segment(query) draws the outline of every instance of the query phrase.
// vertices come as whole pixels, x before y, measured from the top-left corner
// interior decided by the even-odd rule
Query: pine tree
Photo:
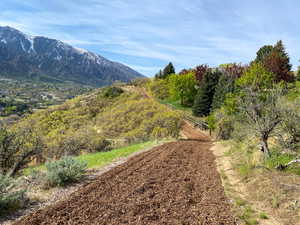
[[[235,80],[241,77],[244,72],[246,71],[247,67],[240,64],[234,63],[229,63],[231,64],[222,65],[220,70],[222,74],[219,79],[215,92],[212,105],[212,110],[215,110],[221,107],[224,102],[226,98],[226,94],[233,93],[235,89]]]
[[[195,98],[195,101],[193,107],[193,114],[196,116],[206,116],[210,114],[213,99],[215,92],[216,86],[218,83],[219,77],[223,74],[219,71],[218,70],[214,71],[209,71],[204,75],[203,80],[201,83],[201,85]]]
[[[275,81],[278,82],[282,81],[289,82],[293,82],[295,77],[291,71],[292,67],[289,57],[286,51],[282,41],[280,40],[273,46],[268,45],[264,46],[257,52],[257,56],[255,62],[258,63],[262,63],[267,70],[275,75]]]
[[[278,82],[283,81],[290,82],[294,81],[294,77],[291,71],[292,67],[289,57],[285,50],[285,48],[281,40],[279,41],[278,41],[274,47],[273,51],[265,58],[264,63],[263,63],[266,68],[275,75],[275,81]]]
[[[264,45],[264,46],[260,48],[258,52],[255,54],[257,55],[255,61],[255,62],[259,63],[257,62],[263,62],[267,56],[269,56],[272,51],[273,51],[274,47],[271,45]]]
[[[168,78],[168,75],[173,74],[175,74],[175,69],[172,63],[170,62],[164,69],[162,73],[162,77],[164,80],[167,76]]]
[[[212,110],[215,110],[221,107],[224,102],[226,98],[226,95],[230,93],[233,93],[235,89],[235,80],[233,77],[229,76],[226,74],[222,74],[216,87],[215,92],[213,99],[212,106]]]
[[[156,74],[155,75],[155,79],[162,79],[163,78],[162,71],[163,70],[158,70],[160,71]]]
[[[298,70],[296,74],[296,80],[299,81],[300,81],[300,67],[299,65]]]

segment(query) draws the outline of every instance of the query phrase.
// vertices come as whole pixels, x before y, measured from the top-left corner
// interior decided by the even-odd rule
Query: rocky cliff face
[[[115,81],[129,81],[142,75],[128,67],[119,63],[110,61],[101,56],[85,50],[76,48],[69,45],[58,40],[37,36],[36,37],[27,35],[11,27],[0,27],[0,75],[11,78],[32,79],[54,82],[64,82],[69,81],[81,84],[96,86],[101,86],[110,84]]]

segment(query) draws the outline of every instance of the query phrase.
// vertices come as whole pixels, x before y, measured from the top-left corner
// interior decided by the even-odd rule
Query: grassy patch
[[[175,109],[184,111],[189,113],[192,114],[192,108],[190,107],[181,105],[179,101],[178,100],[174,101],[175,100],[166,99],[168,100],[163,100],[159,101],[161,104],[170,105],[175,108]]]
[[[259,215],[259,218],[262,219],[268,219],[268,217],[266,213],[265,212],[261,212]]]
[[[291,161],[295,159],[295,155],[287,154],[286,153],[282,154],[280,153],[274,152],[269,159],[267,159],[265,163],[267,168],[272,169],[273,169],[280,165],[285,165]],[[300,167],[298,164],[294,164],[286,169],[285,171],[289,173],[294,173],[292,174],[300,175]]]
[[[150,147],[154,145],[154,142],[147,142],[145,143],[144,143],[133,145],[126,147],[117,149],[107,152],[102,152],[90,154],[83,155],[76,157],[78,159],[86,162],[88,166],[88,168],[96,168],[101,167],[110,163],[114,160],[119,158],[126,157],[133,153],[146,148]]]
[[[253,225],[258,224],[258,222],[256,218],[255,212],[250,206],[246,206],[243,208],[242,215],[240,217],[246,224],[247,225]]]
[[[133,145],[121,148],[115,149],[111,151],[107,152],[103,152],[88,154],[86,154],[75,157],[75,159],[86,162],[89,169],[94,168],[98,168],[106,165],[112,162],[112,161],[122,157],[126,157],[133,153],[140,151],[153,146],[156,145],[154,141],[150,142],[147,142]],[[43,165],[32,167],[30,167],[24,170],[24,175],[30,175],[32,171],[41,170],[45,170],[46,168],[44,164]]]

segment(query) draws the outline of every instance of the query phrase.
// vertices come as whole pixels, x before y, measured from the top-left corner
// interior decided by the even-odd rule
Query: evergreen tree
[[[255,60],[256,63],[262,63],[267,70],[275,75],[275,81],[278,82],[283,81],[290,82],[294,81],[294,76],[292,72],[291,73],[292,65],[290,64],[290,60],[282,41],[280,39],[274,46],[266,45],[261,48],[260,49],[257,53],[257,56]]]
[[[163,70],[159,70],[159,72],[155,74],[155,79],[162,79],[163,78],[162,71]]]
[[[278,82],[283,81],[290,82],[294,81],[294,77],[292,71],[291,73],[292,65],[290,64],[290,60],[288,55],[285,50],[285,48],[281,40],[277,42],[272,51],[265,59],[263,64],[267,69],[275,75],[275,81]]]
[[[240,64],[232,63],[229,64],[221,65],[221,69],[219,70],[223,73],[222,74],[216,87],[215,95],[214,96],[212,105],[212,109],[215,110],[221,107],[225,100],[227,95],[234,92],[235,88],[235,80],[241,77],[244,72],[246,71],[247,67]]]
[[[212,106],[212,110],[215,110],[221,107],[224,102],[226,98],[226,95],[230,93],[233,93],[235,89],[235,80],[233,77],[229,76],[226,74],[222,74],[216,87],[215,93],[213,99]]]
[[[193,114],[196,116],[206,116],[210,114],[213,99],[215,92],[216,87],[218,83],[219,77],[223,74],[219,71],[218,70],[214,71],[209,71],[204,75],[203,80],[196,96],[195,99],[193,107]]]
[[[266,45],[262,47],[261,47],[257,53],[255,54],[257,55],[255,61],[255,62],[259,63],[257,62],[263,62],[267,56],[269,56],[272,51],[273,51],[274,47],[271,45]]]
[[[164,80],[167,76],[168,78],[168,75],[173,74],[175,74],[175,69],[172,63],[170,62],[164,69],[162,73],[162,77]]]

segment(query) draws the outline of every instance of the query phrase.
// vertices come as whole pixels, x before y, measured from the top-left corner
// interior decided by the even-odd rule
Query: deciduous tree
[[[171,75],[168,79],[169,85],[170,94],[172,98],[176,100],[179,99],[182,105],[192,105],[196,94],[197,93],[196,86],[197,82],[196,84],[195,74],[192,72],[182,75],[175,74]]]
[[[41,153],[43,145],[41,140],[38,134],[33,131],[32,127],[24,127],[17,132],[8,131],[7,129],[3,128],[0,129],[0,174],[11,176],[13,176],[21,169],[31,161],[33,157]]]

